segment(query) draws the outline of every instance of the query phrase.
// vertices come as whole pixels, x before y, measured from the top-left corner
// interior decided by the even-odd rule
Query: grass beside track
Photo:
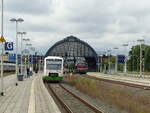
[[[127,91],[129,90],[122,89],[118,87],[114,86],[110,86],[106,85],[102,82],[98,82],[93,80],[82,78],[78,76],[67,76],[65,77],[65,81],[66,81],[80,91],[90,96],[98,99],[108,104],[110,104],[116,106],[118,109],[128,111],[126,112],[133,113],[150,113],[150,100],[149,96],[145,94],[146,95],[140,95],[133,92]]]

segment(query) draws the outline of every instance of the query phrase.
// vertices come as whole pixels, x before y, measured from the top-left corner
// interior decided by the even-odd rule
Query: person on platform
[[[28,67],[27,68],[27,77],[29,77],[29,71],[30,71]]]
[[[32,76],[33,72],[32,71],[32,67],[30,67],[29,70],[29,76]]]
[[[38,67],[36,67],[35,72],[37,75],[38,71]]]

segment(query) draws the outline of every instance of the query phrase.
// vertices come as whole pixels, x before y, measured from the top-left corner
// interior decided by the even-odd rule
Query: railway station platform
[[[6,77],[4,77],[4,91],[5,95],[4,96],[0,96],[0,113],[61,113],[54,101],[52,97],[49,94],[42,81],[42,77],[39,73],[38,75],[33,75],[33,76],[29,78],[25,78],[25,80],[23,81],[18,81],[18,86],[15,85],[15,84],[17,80],[15,75],[11,75]]]
[[[98,72],[88,72],[87,75],[99,78],[110,80],[124,82],[134,84],[148,86],[150,86],[150,78],[136,77],[121,75],[115,75],[105,74]]]

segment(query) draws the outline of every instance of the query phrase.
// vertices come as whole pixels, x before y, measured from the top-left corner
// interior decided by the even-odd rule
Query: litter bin
[[[18,81],[23,81],[23,75],[17,75]]]

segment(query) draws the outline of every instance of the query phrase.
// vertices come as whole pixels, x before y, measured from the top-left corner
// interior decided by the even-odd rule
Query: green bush
[[[63,77],[56,77],[44,76],[43,79],[44,82],[59,82],[63,80]]]

